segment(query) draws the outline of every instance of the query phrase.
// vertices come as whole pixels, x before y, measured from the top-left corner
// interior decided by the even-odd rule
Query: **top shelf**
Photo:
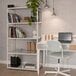
[[[17,6],[13,7],[7,9],[9,10],[15,10],[26,9],[28,10],[29,8],[27,6],[19,7],[21,6]],[[39,8],[38,8],[39,10],[41,9]]]
[[[25,9],[29,9],[25,6],[23,7],[13,7],[7,9],[9,10],[14,10]]]

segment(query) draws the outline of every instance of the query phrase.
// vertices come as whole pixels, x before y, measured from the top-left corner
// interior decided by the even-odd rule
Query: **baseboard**
[[[68,67],[74,69],[76,69],[76,65],[61,65],[61,67],[68,68]],[[48,67],[46,66],[53,67],[57,67],[57,64],[49,64],[51,65],[47,64],[49,65],[45,65],[42,67]],[[7,64],[7,61],[5,60],[0,60],[0,64]]]
[[[7,64],[7,61],[3,60],[0,60],[0,64]]]
[[[76,69],[76,65],[65,65],[67,64],[63,65],[64,64],[60,65],[62,68],[69,68]],[[46,66],[51,67],[57,67],[59,65],[55,64],[46,64],[48,65],[44,65],[44,67],[48,67]]]

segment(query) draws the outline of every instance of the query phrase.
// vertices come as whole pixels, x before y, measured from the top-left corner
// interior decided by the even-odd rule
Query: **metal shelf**
[[[32,37],[28,37],[26,38],[9,38],[7,39],[14,40],[33,40],[41,38],[39,36],[38,38]]]
[[[37,71],[37,68],[25,68],[23,63],[21,66],[17,67],[11,67],[11,65],[9,63],[7,67],[8,69],[12,69],[23,70],[28,70]]]
[[[21,9],[19,10],[24,9],[29,9],[25,6],[23,7],[12,7],[7,9],[10,10],[18,10]]]
[[[28,25],[30,23],[28,22],[19,22],[15,23],[9,23],[7,24],[11,26],[16,25]],[[41,22],[31,22],[34,24],[38,23],[39,24],[43,23]]]

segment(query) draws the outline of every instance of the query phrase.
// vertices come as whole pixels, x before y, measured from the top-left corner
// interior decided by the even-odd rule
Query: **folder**
[[[36,53],[36,42],[32,41],[31,44],[31,53]]]
[[[31,50],[31,42],[27,42],[27,52],[30,52]]]

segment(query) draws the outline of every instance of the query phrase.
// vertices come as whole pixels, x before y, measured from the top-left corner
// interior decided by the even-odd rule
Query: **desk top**
[[[46,50],[47,48],[47,41],[41,41],[37,43],[37,48],[41,50]],[[66,52],[76,52],[76,45],[72,46],[74,45],[70,45],[69,44],[69,48],[65,49],[62,49]],[[74,50],[73,48],[74,46]],[[71,49],[70,47],[71,46]]]
[[[47,44],[46,43],[48,42],[44,41],[41,41],[37,43],[37,48],[41,50],[45,50],[47,48]]]

